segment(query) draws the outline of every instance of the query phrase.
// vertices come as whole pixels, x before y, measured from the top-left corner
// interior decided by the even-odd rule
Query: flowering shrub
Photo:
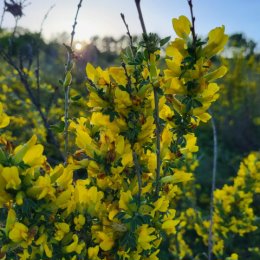
[[[193,178],[193,172],[197,165],[194,155],[198,149],[193,131],[202,122],[206,122],[211,118],[207,110],[218,97],[219,86],[214,81],[224,75],[227,69],[224,65],[214,69],[211,58],[222,50],[227,40],[223,26],[213,29],[205,42],[196,37],[190,37],[192,25],[184,15],[173,20],[173,27],[178,37],[166,47],[165,70],[159,70],[160,50],[168,39],[159,40],[154,34],[145,35],[139,45],[129,47],[122,55],[122,67],[111,67],[105,70],[93,67],[90,63],[86,66],[88,97],[85,110],[85,115],[70,122],[69,131],[75,135],[75,144],[78,148],[68,159],[65,166],[61,164],[51,167],[43,153],[43,146],[38,143],[35,135],[28,142],[15,148],[5,138],[1,136],[0,164],[0,194],[1,222],[0,259],[119,259],[151,260],[162,259],[180,259],[196,257],[185,238],[185,233],[193,228],[202,243],[207,244],[207,233],[209,222],[202,220],[200,213],[191,208],[179,209],[179,202],[192,194],[190,182]],[[257,189],[259,181],[257,155],[252,153],[241,168],[233,186],[226,186],[221,190],[215,191],[214,234],[214,254],[218,257],[223,257],[224,240],[229,232],[241,235],[255,230],[253,212],[250,206],[252,202],[252,185]],[[8,127],[9,118],[0,106],[0,128]],[[233,212],[235,206],[238,214],[244,213],[243,220],[237,218]],[[237,255],[233,253],[228,259],[237,259]],[[78,173],[79,179],[74,180],[74,173]]]

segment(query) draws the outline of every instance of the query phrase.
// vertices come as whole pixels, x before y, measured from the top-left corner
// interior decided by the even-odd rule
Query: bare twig
[[[130,45],[130,46],[133,53],[133,39],[131,34],[130,33],[129,27],[127,23],[126,22],[125,17],[123,13],[120,14],[126,28],[128,37],[129,37]]]
[[[139,17],[139,18],[141,25],[143,33],[143,34],[147,35],[146,27],[144,21],[142,12],[140,4],[141,2],[141,0],[135,0],[135,2],[137,9]]]
[[[65,148],[64,146],[65,152],[65,164],[67,164],[67,160],[69,153],[68,145],[69,143],[68,126],[69,128],[69,108],[70,88],[70,83],[69,85],[65,87],[65,91],[64,96],[65,100],[64,105],[64,120],[65,124],[64,129],[64,136]],[[65,77],[70,72],[72,68],[73,58],[73,52],[72,50],[75,33],[79,11],[82,5],[83,0],[79,0],[77,7],[76,16],[75,14],[74,22],[72,26],[71,39],[69,49],[71,50],[67,50],[67,62],[65,68]]]
[[[54,5],[50,6],[50,7],[44,16],[42,21],[41,24],[40,28],[40,32],[39,32],[41,36],[43,30],[43,26],[47,19],[50,13],[53,9],[55,6],[56,5]]]
[[[78,5],[77,7],[77,11],[75,16],[74,21],[72,28],[71,37],[70,47],[72,47],[74,39],[76,26],[77,24],[77,22],[79,11],[82,5],[83,0],[80,0]]]
[[[5,12],[5,7],[3,7],[3,11],[1,16],[0,25],[0,31],[2,29],[2,25],[4,20]]]
[[[40,83],[40,58],[39,47],[37,43],[36,63],[35,76],[36,76],[37,94],[38,103],[40,104],[41,102]],[[44,16],[42,20],[40,28],[39,35],[41,37],[43,29],[43,26],[48,17],[48,16],[53,8],[56,6],[54,5],[52,5],[48,10]]]
[[[191,18],[192,24],[191,29],[193,41],[194,44],[196,42],[197,38],[195,31],[195,17],[193,13],[193,5],[192,0],[188,0],[188,2],[190,9]]]
[[[217,131],[215,121],[213,116],[212,111],[210,111],[211,117],[211,121],[213,136],[213,159],[212,178],[211,196],[210,205],[210,225],[209,230],[208,249],[208,260],[211,260],[212,258],[213,243],[214,238],[213,233],[213,227],[214,223],[213,219],[214,211],[214,193],[216,186],[217,163],[218,153],[217,133]]]

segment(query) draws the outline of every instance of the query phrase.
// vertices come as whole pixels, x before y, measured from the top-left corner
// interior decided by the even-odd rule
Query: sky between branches
[[[248,37],[260,44],[260,32],[259,28],[260,24],[260,0],[194,0],[194,11],[197,18],[196,21],[197,32],[201,35],[206,35],[208,31],[217,26],[224,24],[228,34],[242,32]],[[124,13],[132,34],[140,34],[141,30],[134,2],[134,0],[84,0],[82,8],[79,15],[78,24],[76,31],[76,40],[87,41],[94,35],[119,37],[125,33],[125,29],[120,16],[120,12]],[[27,0],[32,3],[24,9],[25,16],[20,20],[19,25],[34,31],[39,31],[42,20],[49,7],[55,4],[55,8],[51,12],[45,23],[43,30],[43,35],[49,39],[62,32],[70,32],[78,1],[79,0]],[[142,7],[148,31],[157,33],[162,37],[174,35],[171,23],[171,19],[183,14],[189,17],[189,8],[186,0],[142,0]],[[8,28],[14,26],[14,19],[10,14],[6,14],[3,27]],[[4,0],[0,0],[0,9],[3,9]]]

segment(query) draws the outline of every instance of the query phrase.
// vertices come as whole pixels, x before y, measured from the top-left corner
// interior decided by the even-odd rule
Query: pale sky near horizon
[[[249,38],[260,44],[260,0],[193,0],[194,7],[194,11],[196,18],[196,30],[199,35],[205,36],[209,30],[217,26],[225,25],[228,34],[242,32]],[[75,39],[86,41],[95,35],[104,36],[110,36],[119,37],[126,32],[119,13],[124,13],[132,34],[140,34],[141,30],[135,5],[133,0],[83,0],[83,5],[79,15]],[[78,0],[28,0],[26,1],[32,3],[24,9],[24,15],[18,24],[33,31],[39,31],[42,20],[47,11],[51,5],[55,4],[54,8],[49,15],[44,25],[43,34],[47,39],[53,38],[57,34],[65,31],[70,33],[78,2]],[[158,33],[161,37],[172,36],[174,35],[172,28],[171,21],[172,17],[177,17],[183,14],[189,16],[189,8],[186,0],[141,0],[142,8],[146,26],[148,31]],[[3,24],[3,28],[11,28],[14,24],[14,19],[10,14],[6,14]],[[4,0],[0,0],[0,10],[3,10],[3,6]]]

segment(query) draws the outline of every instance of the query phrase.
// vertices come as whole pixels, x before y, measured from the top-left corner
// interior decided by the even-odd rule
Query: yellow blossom
[[[151,241],[152,243],[156,238],[156,236],[152,234],[156,231],[155,230],[153,227],[149,227],[148,224],[144,224],[139,228],[138,237],[138,246],[139,246],[144,250],[150,250],[152,247]]]
[[[24,225],[25,224],[19,222],[15,222],[12,228],[9,233],[9,237],[13,242],[18,243],[23,242],[21,241],[26,241],[28,237],[28,227]]]
[[[20,188],[21,180],[19,176],[19,172],[17,167],[13,166],[11,167],[7,167],[3,168],[2,172],[0,173],[5,181],[6,183],[6,189],[14,189],[16,190]]]

